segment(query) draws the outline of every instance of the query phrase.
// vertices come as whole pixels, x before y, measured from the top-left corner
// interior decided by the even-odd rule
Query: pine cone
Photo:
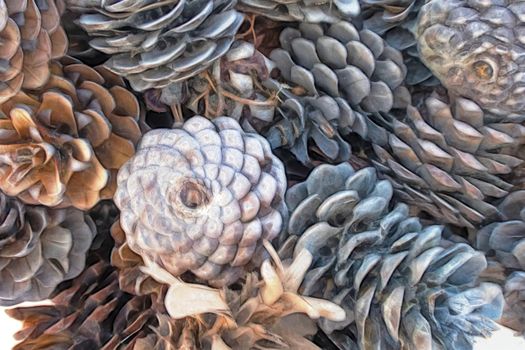
[[[160,129],[149,132],[143,138],[137,154],[120,170],[115,201],[121,212],[121,222],[131,248],[142,256],[157,262],[176,277],[190,270],[198,277],[212,285],[227,285],[243,275],[245,266],[262,253],[262,239],[271,240],[279,234],[286,220],[287,211],[284,201],[286,182],[283,165],[272,153],[266,140],[257,134],[245,133],[234,119],[225,117],[217,118],[211,122],[202,117],[192,117],[181,127],[174,130]]]
[[[438,81],[427,67],[420,61],[417,46],[417,41],[414,32],[417,22],[417,15],[426,0],[360,0],[362,8],[363,27],[376,33],[383,37],[389,45],[402,52],[405,58],[405,65],[410,68],[407,72],[406,82],[410,85],[436,85]]]
[[[379,349],[420,348],[471,349],[474,336],[487,336],[494,327],[490,318],[499,318],[503,301],[498,285],[487,283],[476,285],[476,278],[487,265],[484,255],[465,244],[444,244],[441,239],[442,226],[423,227],[417,218],[409,216],[407,206],[401,203],[394,206],[391,202],[393,187],[387,180],[378,181],[374,168],[366,168],[356,172],[345,162],[337,166],[319,165],[309,176],[307,181],[290,188],[287,193],[287,203],[292,211],[288,228],[291,236],[281,249],[281,254],[285,257],[291,254],[295,256],[305,248],[314,254],[313,266],[307,274],[301,288],[303,293],[331,300],[344,307],[348,315],[344,322],[321,322],[321,326],[339,349]]]
[[[21,341],[13,350],[97,349],[106,350],[124,349],[135,350],[146,349],[139,346],[142,337],[155,336],[155,328],[159,325],[157,317],[162,315],[158,309],[163,307],[157,301],[159,294],[153,294],[146,296],[134,296],[119,290],[118,272],[106,262],[102,260],[94,262],[79,276],[52,298],[53,306],[45,306],[25,307],[7,310],[10,316],[23,322],[23,329],[15,334],[15,338]],[[160,350],[164,348],[158,347],[152,347],[148,349]],[[160,289],[158,293],[163,294]]]
[[[127,78],[134,90],[141,91],[151,88],[162,88],[195,75],[209,67],[217,59],[227,52],[234,40],[234,36],[243,22],[243,16],[231,8],[236,4],[234,0],[202,1],[168,0],[164,1],[126,1],[108,2],[100,0],[91,1],[85,0],[66,0],[70,9],[82,13],[79,19],[79,25],[94,39],[90,41],[91,47],[113,56],[104,64],[109,70]]]
[[[384,133],[376,132],[372,140],[375,154],[371,156],[377,168],[392,181],[397,194],[401,200],[429,214],[439,222],[472,228],[483,221],[497,219],[499,214],[494,202],[508,194],[513,186],[504,179],[523,161],[515,157],[515,149],[524,142],[525,128],[511,118],[501,118],[483,110],[471,100],[459,98],[449,104],[444,98],[434,95],[425,100],[420,112],[415,107],[409,107],[405,117],[399,118],[385,116],[385,120],[376,120],[379,126],[385,127]]]
[[[521,90],[525,80],[523,72],[524,48],[522,41],[522,28],[525,21],[523,14],[523,2],[518,0],[488,1],[443,0],[441,1],[431,1],[421,8],[417,29],[418,43],[422,60],[451,93],[471,99],[484,109],[488,109],[495,114],[507,115],[514,113],[521,114],[525,107],[525,96]]]
[[[265,16],[276,21],[321,23],[322,22],[332,23],[336,22],[342,18],[348,18],[357,16],[360,12],[360,8],[358,0],[285,0],[240,0],[238,7],[242,10]]]
[[[91,244],[96,232],[95,226],[91,219],[80,211],[75,209],[66,209],[54,210],[39,206],[27,206],[16,199],[7,197],[0,192],[0,280],[0,306],[13,305],[21,302],[41,300],[47,298],[59,283],[77,276],[84,269],[85,255]]]
[[[407,72],[401,53],[391,47],[376,34],[368,30],[359,31],[349,22],[342,21],[331,25],[307,24],[302,23],[298,29],[287,28],[281,33],[280,40],[282,49],[275,49],[270,56],[279,69],[284,80],[304,88],[306,94],[316,96],[322,93],[332,97],[341,97],[347,100],[352,108],[361,109],[365,112],[387,112],[396,107],[405,107],[409,98],[408,91],[402,85]]]
[[[94,69],[82,64],[72,62],[63,66],[56,64],[52,67],[53,74],[43,89],[30,93],[20,92],[0,105],[0,179],[0,189],[9,195],[18,197],[26,203],[63,207],[72,206],[82,209],[90,209],[101,199],[112,198],[116,183],[116,173],[120,167],[134,152],[134,145],[140,137],[140,131],[138,127],[139,107],[137,100],[124,86],[122,81],[104,69]]]
[[[504,287],[506,306],[500,323],[525,334],[525,212],[522,207],[525,202],[525,191],[517,191],[508,195],[499,207],[505,221],[492,223],[479,230],[476,236],[476,247],[486,253],[488,260],[492,263],[485,273],[487,280],[500,283]]]
[[[0,76],[0,103],[3,103],[17,93],[21,88],[30,89],[37,89],[44,85],[50,76],[49,60],[65,55],[68,44],[67,36],[60,24],[60,17],[64,9],[63,0],[48,0],[44,1],[34,0],[16,1],[0,0],[0,58],[2,65]]]

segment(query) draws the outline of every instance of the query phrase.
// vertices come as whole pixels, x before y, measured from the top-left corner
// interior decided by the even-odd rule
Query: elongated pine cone
[[[388,180],[378,181],[374,168],[364,168],[356,173],[346,162],[337,166],[321,165],[314,169],[306,181],[290,188],[287,193],[287,203],[292,211],[288,228],[289,238],[281,249],[282,256],[295,255],[306,248],[314,255],[313,264],[300,289],[305,295],[320,296],[333,301],[345,308],[348,316],[344,322],[321,322],[321,327],[339,349],[394,349],[405,348],[430,349],[435,347],[449,349],[471,349],[474,336],[487,336],[493,328],[492,319],[497,319],[501,313],[503,299],[500,288],[495,284],[488,283],[476,284],[477,277],[487,265],[484,255],[466,244],[443,242],[441,236],[442,226],[423,227],[418,218],[409,216],[408,207],[401,203],[394,205],[391,201],[394,189]]]
[[[499,212],[494,203],[508,194],[513,186],[504,179],[523,161],[515,156],[517,147],[524,144],[525,128],[516,122],[512,117],[503,118],[484,111],[473,101],[459,97],[451,103],[435,93],[424,101],[420,109],[409,107],[404,118],[386,117],[387,121],[378,121],[379,125],[385,127],[385,133],[376,132],[372,141],[375,154],[370,156],[378,169],[391,180],[400,199],[414,208],[428,213],[439,222],[472,228],[478,224],[499,218]]]
[[[26,301],[33,301],[45,299],[50,295],[58,284],[65,280],[71,279],[79,275],[84,268],[85,256],[96,233],[95,226],[90,217],[75,209],[50,209],[40,206],[27,206],[14,198],[9,198],[0,192],[0,280],[0,306],[12,305]]]
[[[265,16],[276,21],[318,23],[323,22],[332,23],[344,18],[356,17],[360,12],[359,0],[318,0],[314,1],[310,0],[240,0],[238,6],[241,10],[254,13]]]
[[[525,198],[525,191],[516,191],[507,196],[499,206],[504,221],[492,223],[479,230],[476,236],[476,247],[485,252],[490,266],[484,274],[485,279],[502,284],[505,293],[506,305],[500,323],[525,335],[525,211],[523,205]]]
[[[111,198],[116,187],[116,173],[120,166],[133,155],[136,143],[141,135],[138,125],[139,105],[132,93],[126,90],[123,81],[103,68],[94,69],[74,61],[64,65],[54,64],[52,68],[53,73],[48,82],[42,89],[31,93],[20,92],[0,105],[0,189],[10,196],[17,196],[26,203],[63,207],[72,206],[82,209],[90,209],[100,200]]]
[[[419,50],[422,60],[451,93],[471,99],[483,108],[500,115],[521,114],[525,107],[525,94],[523,94],[525,53],[522,29],[525,22],[523,1],[517,0],[485,1],[443,0],[429,2],[421,8],[417,30]]]
[[[234,40],[235,35],[243,22],[243,15],[232,9],[236,1],[230,0],[221,0],[187,1],[183,0],[151,1],[105,1],[67,0],[68,8],[81,13],[78,23],[93,38],[90,42],[91,47],[113,56],[104,64],[108,69],[115,73],[127,78],[134,90],[141,91],[151,88],[162,88],[195,75],[209,67],[213,62],[227,52]]]
[[[129,246],[143,257],[154,261],[177,277],[189,270],[199,278],[214,286],[228,285],[244,274],[245,266],[262,253],[262,239],[272,240],[280,233],[286,221],[287,211],[284,201],[286,181],[283,165],[272,153],[267,141],[257,134],[244,132],[234,119],[226,117],[217,118],[211,121],[197,115],[189,120],[181,127],[172,130],[158,129],[144,135],[136,155],[121,168],[118,177],[118,188],[114,199],[121,212],[121,225],[126,233]]]
[[[21,88],[30,89],[36,89],[42,87],[47,81],[50,76],[49,60],[64,56],[67,50],[68,44],[67,36],[60,24],[60,17],[64,9],[63,0],[0,0],[0,60],[2,64],[0,71],[0,103],[4,102],[18,92]]]
[[[406,107],[408,92],[402,85],[407,73],[407,69],[403,62],[402,54],[387,44],[381,37],[369,30],[358,30],[351,22],[342,21],[329,25],[301,23],[298,29],[289,27],[284,29],[280,36],[281,49],[274,50],[269,56],[275,63],[285,81],[305,89],[305,94],[316,96],[322,94],[334,97],[343,97],[354,108],[360,108],[365,112],[387,112],[396,107]]]

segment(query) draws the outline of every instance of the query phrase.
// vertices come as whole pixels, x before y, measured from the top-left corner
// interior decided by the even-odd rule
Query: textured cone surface
[[[416,37],[414,32],[417,22],[417,16],[425,0],[360,0],[362,7],[363,27],[372,31],[380,35],[393,47],[404,53],[406,67],[410,67],[407,73],[406,84],[413,85],[419,84],[428,85],[433,85],[437,84],[437,80],[426,66],[420,61],[419,56]]]
[[[168,347],[141,347],[142,338],[151,337],[156,337],[155,330],[158,326],[163,314],[157,311],[160,304],[155,303],[158,294],[153,294],[146,296],[134,296],[120,290],[117,270],[104,261],[94,262],[75,279],[52,298],[53,306],[45,306],[25,307],[8,310],[10,316],[23,322],[22,330],[16,334],[15,338],[21,341],[14,349],[19,350],[96,349],[115,350],[176,349]]]
[[[283,165],[272,153],[267,140],[254,133],[245,133],[234,119],[226,117],[217,118],[211,121],[197,115],[175,129],[156,129],[144,135],[136,155],[121,168],[118,177],[118,188],[114,199],[121,212],[121,224],[131,248],[141,255],[155,261],[176,277],[190,270],[198,277],[212,285],[225,286],[244,274],[246,266],[262,253],[262,239],[272,240],[280,233],[286,221],[287,210],[284,201],[286,182]]]
[[[51,77],[43,89],[30,93],[19,92],[0,105],[0,189],[9,195],[18,197],[26,203],[65,207],[72,206],[82,209],[90,209],[101,199],[111,198],[116,187],[116,174],[121,165],[134,153],[135,145],[141,134],[137,123],[139,115],[139,103],[120,79],[103,68],[93,68],[69,60],[65,65],[53,64]]]
[[[346,309],[347,319],[337,323],[321,321],[321,326],[340,349],[358,348],[365,349],[397,349],[401,347],[423,349],[439,347],[450,349],[471,349],[474,336],[487,336],[493,328],[492,318],[499,318],[503,301],[501,290],[497,285],[489,283],[476,285],[477,277],[486,266],[485,256],[468,245],[441,241],[441,226],[423,227],[418,218],[409,217],[407,205],[391,203],[393,188],[387,180],[378,181],[374,168],[365,168],[355,173],[347,163],[336,166],[320,165],[312,172],[306,181],[290,188],[287,193],[287,203],[292,211],[288,231],[291,235],[280,251],[282,255],[297,255],[300,250],[307,249],[313,254],[313,264],[300,288],[304,294],[318,296],[334,301]]]
[[[354,17],[358,15],[360,11],[359,0],[319,0],[315,1],[307,0],[239,0],[238,7],[242,10],[258,14],[263,15],[277,21],[296,22],[307,22],[316,23],[325,22],[332,23],[344,18]]]
[[[503,221],[490,224],[481,229],[476,236],[476,247],[485,252],[489,261],[489,267],[484,274],[485,279],[500,283],[504,289],[506,304],[503,315],[499,322],[525,335],[525,211],[523,211],[523,204],[525,200],[525,191],[518,191],[512,193],[498,206],[503,215]]]
[[[235,2],[231,0],[203,1],[170,0],[162,1],[114,1],[109,3],[105,1],[67,0],[69,8],[82,14],[77,22],[93,39],[89,42],[92,47],[112,56],[105,64],[108,69],[128,79],[134,90],[141,91],[151,88],[161,88],[175,82],[184,80],[204,70],[228,51],[243,20],[243,15],[232,9]]]
[[[0,0],[0,61],[2,62],[0,70],[0,104],[16,94],[22,88],[35,89],[44,85],[50,76],[49,63],[51,59],[62,57],[67,51],[68,41],[65,33],[60,24],[60,17],[64,9],[63,0],[26,0],[22,1]]]
[[[498,217],[499,213],[493,202],[506,196],[513,186],[504,180],[523,161],[514,156],[516,148],[523,144],[525,128],[519,124],[511,117],[500,117],[484,111],[472,101],[462,98],[457,99],[450,104],[436,94],[423,101],[420,111],[413,107],[409,107],[405,117],[399,118],[386,116],[375,125],[372,141],[375,154],[372,158],[377,168],[391,180],[398,195],[405,202],[429,214],[441,223],[451,223],[458,226],[469,227]],[[378,125],[380,130],[385,125],[384,131],[376,130]]]
[[[85,256],[96,233],[96,229],[92,220],[77,209],[50,209],[40,206],[27,206],[16,199],[7,197],[0,192],[0,278],[2,282],[0,286],[0,305],[12,305],[26,301],[33,301],[45,299],[51,294],[57,285],[63,281],[76,277],[84,268]]]
[[[422,60],[451,93],[472,99],[482,107],[495,113],[505,115],[514,113],[521,114],[525,107],[525,96],[522,90],[525,79],[523,74],[525,58],[522,30],[525,20],[523,2],[518,0],[486,1],[446,0],[442,1],[431,1],[421,8],[417,29],[418,45]]]
[[[341,21],[331,25],[311,24],[300,24],[298,29],[288,27],[283,30],[280,37],[281,49],[274,50],[270,56],[279,69],[283,80],[289,83],[304,88],[304,94],[316,96],[322,94],[344,98],[353,108],[360,108],[366,112],[389,112],[392,108],[406,106],[407,91],[402,85],[406,75],[407,69],[403,62],[402,54],[387,44],[381,37],[369,30],[359,30],[349,22]]]

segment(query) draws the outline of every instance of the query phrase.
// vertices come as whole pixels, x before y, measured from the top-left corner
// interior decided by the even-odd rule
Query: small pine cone
[[[343,97],[354,108],[359,108],[366,112],[387,112],[396,107],[405,107],[409,96],[408,91],[402,86],[407,72],[401,53],[387,44],[381,37],[369,30],[359,30],[349,22],[341,21],[331,25],[311,24],[300,23],[299,28],[285,28],[280,35],[281,49],[274,50],[270,56],[279,69],[284,80],[303,88],[306,94],[316,96],[322,93],[332,97]]]
[[[206,69],[216,60],[227,52],[234,40],[235,35],[243,22],[243,15],[232,9],[236,1],[230,0],[214,0],[196,1],[172,0],[154,2],[150,1],[108,1],[67,0],[68,8],[81,14],[78,23],[93,39],[89,42],[93,48],[112,56],[105,64],[109,70],[128,79],[135,91],[142,91],[152,88],[162,88],[176,82],[182,81]]]
[[[118,188],[114,199],[121,212],[121,225],[126,233],[129,246],[143,257],[155,261],[177,277],[189,270],[199,278],[211,284],[220,286],[230,284],[243,274],[247,265],[262,254],[262,240],[272,240],[280,233],[286,221],[287,210],[284,201],[286,182],[283,165],[272,153],[267,141],[257,134],[244,132],[234,119],[225,117],[217,118],[211,121],[197,115],[175,130],[157,129],[144,135],[136,155],[121,168],[118,177]]]
[[[394,189],[388,180],[378,180],[374,168],[364,168],[356,173],[346,162],[337,166],[322,165],[313,170],[306,181],[290,188],[287,193],[287,203],[292,212],[287,230],[291,235],[281,248],[281,254],[285,257],[307,249],[314,255],[312,267],[307,274],[301,287],[302,293],[332,300],[346,309],[347,319],[338,323],[321,321],[320,326],[340,349],[385,349],[414,348],[429,349],[438,344],[446,349],[470,349],[475,336],[487,336],[493,328],[492,318],[499,318],[503,302],[500,288],[496,284],[486,283],[477,285],[477,278],[487,264],[484,255],[465,244],[454,243],[444,247],[441,237],[442,226],[423,227],[418,218],[409,216],[408,207],[401,203],[394,205],[391,201]]]
[[[13,349],[20,350],[95,349],[107,350],[124,349],[135,350],[146,349],[137,345],[145,337],[151,334],[156,335],[152,329],[158,326],[157,315],[162,315],[162,304],[158,304],[159,296],[164,293],[161,288],[147,296],[136,296],[125,293],[119,287],[117,270],[102,259],[94,262],[70,283],[66,285],[51,299],[54,305],[48,306],[20,307],[6,311],[8,315],[23,322],[23,329],[15,334],[15,339],[22,341]],[[148,349],[159,350],[163,348],[156,347]]]
[[[46,299],[60,282],[76,277],[84,268],[85,256],[96,233],[95,226],[90,217],[75,209],[49,209],[39,206],[27,206],[14,198],[9,198],[0,192],[0,281],[0,306],[12,305],[26,301],[33,301]]]
[[[507,196],[498,207],[503,215],[503,221],[492,223],[479,230],[476,236],[476,248],[486,252],[487,258],[491,264],[485,273],[487,280],[500,283],[504,289],[506,304],[502,317],[499,322],[525,335],[525,211],[523,210],[525,201],[525,191],[516,191]]]
[[[392,181],[398,198],[417,209],[426,212],[439,222],[472,228],[480,223],[497,218],[499,214],[494,202],[508,194],[513,186],[504,179],[523,161],[515,156],[517,147],[524,143],[525,129],[512,118],[502,118],[484,111],[472,101],[462,98],[458,98],[450,104],[444,98],[434,95],[425,99],[420,111],[413,107],[409,107],[404,118],[388,118],[378,123],[386,128],[383,134],[377,132],[372,140],[374,153],[371,157],[379,171]]]
[[[489,109],[492,113],[506,115],[514,113],[521,114],[525,107],[525,96],[522,91],[525,80],[523,63],[525,59],[522,29],[525,22],[523,4],[521,0],[484,1],[456,0],[443,0],[439,1],[431,1],[421,8],[417,29],[418,45],[422,60],[451,93],[471,99],[484,109]]]
[[[338,21],[343,18],[348,18],[357,16],[360,12],[360,6],[358,0],[285,0],[240,0],[238,6],[241,10],[265,16],[275,21],[321,23],[322,22],[333,23]]]
[[[141,135],[138,125],[139,105],[133,94],[127,91],[122,80],[102,68],[95,69],[73,61],[64,65],[54,64],[51,68],[53,73],[48,82],[42,89],[31,93],[20,92],[0,105],[0,189],[10,196],[16,196],[27,203],[63,207],[73,206],[84,210],[93,207],[99,200],[112,198],[116,185],[116,174],[121,165],[134,153],[135,144]]]
[[[0,75],[0,103],[4,102],[17,93],[21,88],[30,89],[37,89],[44,85],[50,76],[49,60],[64,56],[67,50],[68,40],[65,32],[60,25],[60,17],[64,9],[63,0],[48,0],[44,1],[34,0],[0,0],[0,60],[2,64]]]
[[[417,17],[421,7],[425,4],[425,0],[360,0],[362,8],[363,25],[364,29],[368,29],[382,36],[386,41],[390,45],[404,54],[406,67],[410,67],[407,73],[406,82],[410,85],[437,85],[438,81],[427,67],[420,61],[417,46],[417,41],[415,36],[413,30],[417,22]]]

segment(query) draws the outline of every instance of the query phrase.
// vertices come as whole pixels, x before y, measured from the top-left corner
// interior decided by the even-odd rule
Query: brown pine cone
[[[96,228],[90,217],[75,209],[50,209],[40,206],[28,206],[13,198],[9,198],[0,192],[0,281],[0,305],[11,305],[26,301],[41,300],[47,298],[59,283],[77,276],[84,268],[85,256],[96,233]]]
[[[177,277],[189,270],[198,277],[212,285],[228,285],[243,275],[245,266],[262,253],[261,243],[263,239],[272,240],[281,232],[286,220],[287,211],[284,201],[286,181],[283,165],[272,153],[268,142],[258,134],[245,133],[234,119],[225,117],[216,118],[212,122],[198,115],[190,119],[182,126],[173,130],[161,129],[151,131],[143,137],[137,154],[121,168],[118,177],[118,188],[114,199],[121,212],[121,222],[131,248],[142,256],[158,263]]]
[[[111,198],[115,189],[116,173],[122,164],[134,153],[135,145],[141,134],[137,123],[139,116],[139,104],[133,94],[126,89],[122,80],[102,68],[92,68],[70,60],[63,66],[55,63],[51,68],[53,73],[48,82],[42,89],[31,93],[20,92],[0,105],[0,189],[9,195],[18,197],[27,203],[63,207],[72,206],[82,209],[90,209],[100,200]]]
[[[64,56],[67,50],[68,42],[66,34],[60,24],[60,17],[64,9],[63,0],[48,0],[44,1],[34,0],[0,0],[0,60],[2,64],[0,71],[0,103],[4,102],[18,92],[22,87],[26,89],[35,89],[44,85],[50,76],[49,60]]]

